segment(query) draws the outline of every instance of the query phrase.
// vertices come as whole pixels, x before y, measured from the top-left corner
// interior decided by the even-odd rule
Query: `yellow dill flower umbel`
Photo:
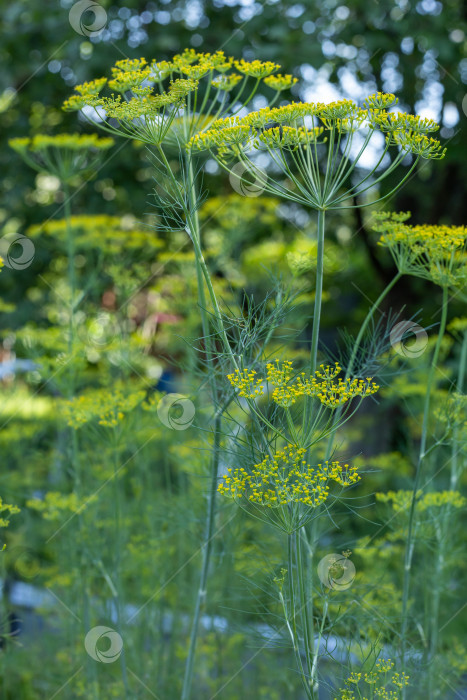
[[[63,411],[68,424],[76,430],[90,422],[97,421],[98,425],[109,428],[115,428],[119,426],[127,414],[131,413],[137,406],[141,405],[145,396],[144,390],[126,392],[118,387],[113,387],[111,392],[106,388],[91,390],[71,400],[64,402]]]
[[[232,386],[238,389],[238,395],[245,398],[252,399],[263,395],[262,379],[256,379],[256,371],[244,369],[244,370],[235,369],[235,371],[227,377]]]
[[[31,138],[25,138],[11,139],[9,142],[10,147],[19,152],[28,151],[36,153],[50,149],[66,149],[74,151],[81,151],[91,149],[106,150],[114,144],[114,139],[107,137],[101,138],[94,134],[59,134],[54,136],[44,135],[37,135]]]
[[[307,377],[305,372],[295,376],[292,361],[286,361],[280,362],[277,358],[274,363],[267,363],[266,368],[266,381],[273,386],[272,399],[276,404],[284,408],[288,408],[295,404],[298,398],[305,396],[317,399],[321,404],[333,410],[357,397],[363,398],[372,395],[378,391],[379,387],[370,377],[365,379],[351,378],[337,378],[342,369],[337,361],[333,366],[321,365],[314,375]],[[263,379],[256,379],[256,373],[245,369],[241,372],[237,370],[227,377],[231,383],[246,392],[239,395],[251,398],[259,394],[253,393],[262,385]],[[256,384],[252,389],[253,379]],[[261,395],[263,391],[261,386]]]
[[[65,133],[56,135],[37,135],[31,138],[11,139],[8,144],[20,154],[25,162],[36,170],[54,175],[63,183],[67,183],[73,180],[76,176],[89,170],[97,163],[101,153],[113,146],[114,140],[108,137],[101,138],[94,134],[69,134]]]
[[[327,500],[330,492],[330,482],[334,481],[344,487],[352,485],[360,479],[356,468],[336,461],[313,465],[308,464],[305,458],[307,452],[305,448],[289,444],[272,456],[268,455],[263,461],[257,464],[249,472],[243,467],[229,468],[218,487],[220,493],[246,506],[248,504],[265,509],[281,529],[290,532],[302,526],[312,515],[312,511]]]
[[[263,62],[256,60],[249,62],[242,59],[239,61],[235,61],[235,66],[238,71],[248,76],[253,77],[258,79],[265,78],[275,72],[281,67],[279,65],[269,61]]]
[[[3,502],[0,496],[0,527],[8,527],[9,523],[10,523],[9,516],[14,515],[20,512],[20,508],[15,505],[11,505]]]
[[[233,74],[227,75],[222,74],[215,77],[212,81],[212,85],[219,90],[225,92],[229,92],[242,80],[242,76],[237,74]]]
[[[382,659],[377,661],[372,671],[364,673],[358,672],[352,672],[345,682],[348,687],[340,690],[340,694],[339,698],[335,697],[334,700],[356,700],[355,692],[350,688],[355,688],[358,693],[358,697],[364,700],[369,694],[372,698],[377,697],[383,700],[395,700],[401,697],[401,689],[409,685],[409,676],[403,672],[395,672],[391,673],[395,665],[390,659],[386,660]]]
[[[462,226],[424,225],[411,226],[405,223],[410,216],[410,213],[389,213],[382,212],[375,214],[376,222],[373,227],[380,235],[379,245],[388,248],[400,272],[429,280],[440,286],[455,287],[463,287],[467,282],[467,229]]]
[[[276,91],[280,92],[291,87],[298,82],[298,79],[289,74],[284,75],[280,74],[271,75],[264,78],[264,84]]]
[[[63,109],[71,111],[81,110],[84,117],[100,124],[108,131],[155,145],[171,141],[170,126],[174,120],[183,116],[184,128],[177,138],[178,143],[196,150],[215,147],[221,150],[226,147],[212,139],[194,141],[192,137],[207,131],[219,117],[224,118],[230,113],[237,97],[240,104],[246,106],[258,88],[260,79],[268,80],[267,84],[279,93],[293,85],[297,80],[289,75],[272,76],[281,66],[272,62],[236,60],[220,51],[213,53],[200,53],[192,49],[187,49],[176,55],[169,61],[152,60],[148,65],[147,59],[124,59],[116,62],[111,69],[110,80],[104,77],[75,86],[75,93],[64,102]],[[236,141],[239,131],[224,134],[231,147],[236,148],[239,144],[246,145],[244,137]],[[222,93],[236,92],[230,100],[222,100]],[[245,92],[246,83],[254,80],[253,89]],[[106,83],[111,94],[103,93]],[[91,117],[94,109],[96,118]]]

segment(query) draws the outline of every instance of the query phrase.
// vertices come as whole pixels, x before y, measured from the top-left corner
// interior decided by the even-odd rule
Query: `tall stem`
[[[319,333],[322,300],[324,256],[325,213],[325,210],[319,209],[318,214],[317,239],[317,254],[316,277],[315,297],[310,358],[310,373],[313,374],[316,370]]]
[[[415,475],[411,505],[410,509],[404,561],[404,573],[402,607],[401,652],[402,667],[404,668],[406,660],[408,616],[408,603],[410,588],[411,569],[414,547],[414,532],[417,495],[420,484],[423,463],[426,455],[426,450],[430,410],[431,394],[440,350],[446,326],[448,303],[448,290],[445,286],[443,290],[442,311],[439,331],[427,379],[424,405],[422,429],[418,461]]]
[[[442,579],[445,562],[444,555],[443,540],[445,533],[443,533],[445,523],[436,523],[436,557],[432,584],[431,597],[429,629],[430,629],[430,636],[428,652],[428,694],[429,700],[433,700],[436,696],[436,682],[437,672],[434,663],[438,647],[439,629],[439,615],[441,595]]]
[[[185,672],[181,700],[188,700],[190,696],[192,683],[194,662],[198,636],[200,615],[206,600],[208,575],[213,541],[216,504],[218,470],[220,451],[221,425],[221,415],[217,413],[215,421],[211,479],[204,539],[202,550],[202,562],[199,586],[195,606],[191,632],[189,650],[185,668]]]
[[[297,546],[298,539],[296,533],[287,535],[288,567],[289,597],[290,602],[291,632],[294,651],[301,680],[308,700],[313,700],[312,692],[310,687],[309,678],[303,665],[300,647],[299,635],[297,629],[297,617],[302,614],[302,589],[303,581],[301,580],[303,575],[301,563],[299,563],[299,553],[297,550]],[[299,593],[298,598],[295,594],[296,584],[294,571],[297,571]],[[308,646],[305,640],[305,650],[308,655]],[[294,547],[295,549],[295,561],[296,567],[294,567]],[[286,622],[290,628],[287,617],[286,612]]]
[[[317,236],[317,253],[315,298],[313,320],[310,359],[310,374],[313,375],[317,368],[317,358],[322,300],[324,267],[325,209],[318,209]],[[311,554],[304,573],[301,569],[300,576],[302,580],[305,572],[305,590],[310,592],[310,597],[306,597],[303,602],[304,606],[304,620],[305,638],[307,649],[307,654],[311,654],[312,660],[309,664],[309,671],[312,675],[310,679],[312,694],[314,685],[316,683],[317,665],[314,655],[314,625],[312,592],[313,588],[313,559]],[[307,431],[310,422],[311,404],[311,399],[307,399],[303,419],[303,428]],[[303,527],[303,535],[306,539],[306,529]]]
[[[70,192],[66,183],[63,183],[64,199],[64,209],[66,232],[66,241],[68,265],[68,281],[70,297],[69,322],[68,351],[71,357],[74,347],[74,320],[76,287],[75,264],[74,255],[75,257],[75,249],[74,236],[71,221]],[[68,398],[72,398],[74,390],[74,377],[73,362],[71,362],[70,379],[68,386],[68,390],[70,394]]]
[[[455,526],[453,519],[455,509],[448,506],[444,515],[440,522],[436,524],[436,566],[433,579],[430,622],[431,624],[429,654],[429,699],[436,697],[436,678],[437,674],[436,667],[433,662],[437,654],[440,634],[439,623],[439,614],[440,608],[442,579],[446,558],[445,546],[449,541],[449,534]],[[453,430],[453,436],[451,450],[451,469],[450,490],[454,492],[457,488],[458,475],[457,468],[457,456],[459,448],[459,427],[457,424]],[[465,332],[461,347],[458,376],[456,390],[462,394],[467,363],[467,332]]]
[[[316,370],[321,311],[324,269],[324,246],[325,224],[325,210],[318,208],[317,237],[317,254],[316,273],[315,296],[310,357],[310,374],[313,375]],[[307,430],[310,420],[311,406],[312,400],[307,397],[303,418],[303,429]]]
[[[63,182],[65,227],[66,231],[67,273],[70,299],[68,331],[68,350],[70,370],[67,374],[66,393],[68,399],[73,399],[77,385],[73,359],[73,355],[75,347],[75,307],[76,285],[75,262],[75,245],[74,234],[71,221],[70,189],[66,182]],[[80,512],[77,516],[78,530],[80,534],[76,541],[80,543],[79,563],[81,596],[82,600],[83,633],[87,634],[91,624],[89,595],[86,578],[86,573],[89,568],[89,558],[82,544],[85,540],[83,533],[85,532],[84,515]],[[73,488],[79,500],[83,494],[83,482],[80,463],[78,434],[75,428],[69,427],[70,447],[70,463],[73,474]],[[95,683],[95,668],[90,659],[86,661],[86,673],[88,681],[93,690],[94,697],[96,692]]]
[[[124,639],[124,633],[122,625],[122,617],[121,613],[123,608],[121,570],[121,553],[123,548],[121,542],[121,517],[120,486],[118,477],[119,465],[119,439],[118,441],[116,430],[113,435],[113,462],[114,474],[113,478],[114,494],[114,520],[115,530],[114,571],[115,585],[114,598],[116,618],[118,632]],[[129,691],[125,652],[120,657],[120,662],[124,691],[125,700],[128,698]]]
[[[217,412],[215,420],[213,440],[214,440],[211,465],[211,477],[204,537],[202,548],[202,561],[199,586],[196,601],[190,637],[190,641],[181,696],[181,700],[189,700],[192,686],[194,664],[199,628],[199,623],[201,612],[206,602],[207,584],[214,532],[216,508],[217,486],[220,452],[222,412]],[[224,344],[230,349],[212,284],[209,275],[202,253],[201,246],[199,223],[196,204],[195,183],[191,157],[187,163],[188,180],[187,184],[190,202],[190,213],[191,235],[194,246],[197,273],[198,293],[203,333],[205,339],[210,388],[213,403],[215,406],[217,394],[216,383],[213,361],[212,343],[209,328],[209,320],[206,307],[204,284],[206,282],[210,295],[211,301],[215,302],[216,319],[223,336]]]
[[[459,476],[458,471],[458,457],[459,434],[460,432],[459,425],[455,425],[453,432],[453,437],[451,457],[451,470],[450,487],[451,491],[456,490]],[[467,331],[465,331],[461,349],[457,386],[457,390],[461,395],[464,390],[464,382],[467,365]]]
[[[296,558],[300,608],[302,623],[308,677],[306,679],[308,693],[312,698],[314,693],[312,672],[315,667],[314,633],[310,618],[310,600],[312,600],[312,589],[309,590],[307,584],[307,566],[303,556],[301,545],[301,531],[294,532]],[[311,615],[313,614],[311,609]]]

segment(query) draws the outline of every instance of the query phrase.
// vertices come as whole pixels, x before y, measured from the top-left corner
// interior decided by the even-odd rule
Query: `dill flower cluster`
[[[88,503],[97,498],[92,496],[84,503],[80,502],[78,496],[74,491],[68,494],[64,494],[59,492],[48,492],[43,499],[38,498],[30,499],[26,502],[27,507],[32,509],[41,513],[46,520],[57,520],[61,518],[64,513],[71,513],[78,514],[84,511]]]
[[[20,508],[17,506],[8,504],[3,502],[2,498],[0,496],[0,527],[8,527],[10,521],[9,518],[12,515],[14,515],[20,512]]]
[[[345,99],[329,103],[295,102],[279,107],[266,107],[240,118],[216,121],[207,129],[193,135],[188,144],[190,150],[199,151],[208,150],[226,170],[230,170],[228,162],[233,159],[240,161],[250,173],[261,179],[261,169],[257,167],[251,157],[255,150],[266,151],[273,162],[292,183],[291,187],[275,182],[263,182],[264,189],[291,200],[320,209],[339,208],[351,196],[358,196],[385,178],[410,153],[413,157],[412,170],[420,159],[439,159],[444,157],[445,151],[437,140],[428,135],[440,128],[435,122],[418,116],[390,111],[399,101],[393,94],[376,93],[366,98],[361,107],[351,100]],[[385,136],[385,147],[371,173],[375,173],[374,181],[370,184],[368,175],[342,193],[342,188],[353,172],[376,130]],[[394,146],[398,149],[390,166],[377,173],[390,146]],[[326,175],[322,178],[319,157],[321,144],[326,144],[327,154],[323,154],[327,167]],[[362,143],[357,150],[357,155],[351,155],[355,132],[362,132]]]
[[[417,494],[417,511],[422,512],[435,508],[440,508],[449,506],[455,508],[463,508],[467,502],[466,498],[457,491],[450,491],[444,491],[428,492],[424,495],[419,491]],[[392,491],[376,494],[376,499],[381,502],[390,504],[393,510],[397,513],[409,510],[413,495],[411,491],[400,490],[396,492]]]
[[[259,396],[263,395],[262,379],[256,379],[256,371],[247,369],[241,370],[237,369],[231,374],[227,375],[228,380],[234,388],[238,389],[238,396],[250,399],[253,399]]]
[[[375,666],[375,670],[368,673],[354,672],[348,677],[345,683],[348,687],[340,690],[340,697],[333,700],[371,700],[376,697],[385,700],[396,700],[402,697],[402,690],[409,685],[409,676],[402,672],[393,672],[394,662],[390,660],[379,660]],[[358,694],[357,696],[352,688],[355,688]],[[366,686],[365,690],[362,686]]]
[[[154,235],[153,231],[148,228],[139,228],[134,222],[123,217],[103,215],[72,215],[69,220],[63,219],[51,219],[40,224],[36,224],[28,228],[27,235],[33,238],[42,235],[65,241],[68,229],[72,231],[75,248],[84,248],[88,249],[105,248],[106,255],[113,254],[120,256],[124,246],[126,254],[130,251],[140,252],[142,248],[146,250],[157,250],[164,246],[162,241]]]
[[[64,110],[81,110],[90,121],[98,121],[100,126],[108,131],[156,145],[175,139],[185,144],[196,132],[209,128],[212,123],[231,110],[233,104],[245,106],[253,98],[261,81],[278,96],[282,91],[291,87],[297,80],[290,75],[275,74],[280,66],[272,62],[236,60],[220,51],[213,53],[198,53],[193,49],[187,49],[173,57],[171,61],[148,61],[144,58],[118,60],[111,69],[111,79],[101,78],[76,86],[75,93],[63,105]],[[112,91],[109,97],[100,95],[106,86]],[[246,95],[247,83],[254,81]]]
[[[324,405],[329,408],[334,409],[344,404],[358,396],[363,398],[378,392],[379,386],[369,377],[364,380],[356,378],[336,378],[341,371],[341,366],[336,362],[334,367],[321,365],[312,377],[306,379],[303,372],[297,379],[297,384],[304,395],[316,398]]]
[[[467,317],[456,317],[450,322],[448,326],[448,330],[455,333],[462,333],[467,331]]]
[[[356,378],[337,378],[342,369],[337,361],[333,366],[320,365],[319,369],[310,377],[303,373],[295,377],[292,362],[286,361],[280,362],[277,358],[274,363],[268,363],[266,367],[266,380],[273,386],[272,399],[276,404],[284,408],[288,408],[294,404],[299,397],[306,396],[317,399],[321,404],[333,410],[357,397],[363,398],[378,392],[379,386],[369,377],[364,380]],[[263,395],[263,378],[256,378],[256,371],[245,370],[241,371],[237,370],[228,376],[230,383],[239,390],[239,395],[251,399]]]
[[[109,137],[100,138],[95,134],[59,134],[54,136],[44,135],[38,135],[31,138],[21,138],[11,139],[8,144],[18,153],[29,166],[38,171],[55,175],[61,182],[67,182],[80,173],[88,171],[97,163],[100,153],[106,151],[114,145],[114,140]]]
[[[291,532],[300,527],[311,517],[311,511],[326,501],[330,492],[329,482],[334,481],[344,487],[349,486],[360,480],[357,469],[346,464],[342,465],[339,461],[326,462],[311,466],[305,460],[306,450],[295,445],[286,445],[284,449],[256,464],[249,474],[243,467],[233,469],[229,468],[218,487],[220,493],[239,502],[251,503],[256,506],[273,509],[276,523],[286,531]]]
[[[410,213],[389,213],[381,212],[375,214],[376,222],[373,227],[375,231],[381,234],[379,245],[388,248],[400,272],[429,280],[443,287],[464,287],[467,281],[467,229],[462,226],[426,225],[417,225],[413,226],[405,223],[410,217]]]
[[[314,144],[317,138],[325,132],[352,133],[360,129],[379,130],[386,134],[386,141],[391,144],[397,144],[404,150],[429,159],[444,158],[445,152],[438,141],[425,135],[440,129],[436,122],[413,115],[402,113],[387,113],[386,108],[397,104],[397,98],[391,94],[377,93],[368,97],[364,102],[364,107],[359,107],[354,101],[346,99],[329,103],[295,103],[275,108],[271,107],[263,108],[231,123],[219,120],[210,127],[215,131],[221,131],[227,128],[241,129],[245,127],[249,127],[253,146],[259,148],[262,142],[266,147],[283,148]],[[204,140],[210,135],[208,130],[204,135],[196,135],[191,139],[189,147],[201,150],[205,149]],[[230,146],[229,141],[221,138],[217,140],[217,146]],[[281,136],[269,136],[269,131]],[[311,124],[312,128],[306,128],[305,123]]]
[[[115,428],[120,424],[126,415],[142,402],[145,397],[145,391],[138,391],[125,393],[119,388],[114,387],[110,390],[106,388],[89,391],[64,403],[64,415],[68,425],[76,429],[96,419],[101,426]]]

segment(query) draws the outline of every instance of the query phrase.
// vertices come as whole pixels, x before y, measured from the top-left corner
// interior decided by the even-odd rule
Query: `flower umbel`
[[[414,226],[404,223],[410,218],[410,213],[388,213],[382,212],[375,214],[376,223],[373,228],[381,235],[379,244],[389,249],[400,272],[429,280],[440,286],[462,288],[467,283],[467,229],[463,226],[425,225]]]
[[[106,151],[114,145],[114,140],[108,137],[100,138],[95,134],[59,134],[54,136],[38,135],[31,138],[17,138],[9,141],[9,145],[20,154],[26,163],[36,170],[55,175],[62,182],[66,183],[81,173],[91,170],[97,162],[101,152]]]
[[[245,369],[241,371],[237,369],[227,377],[233,387],[239,390],[238,395],[245,398],[253,399],[263,394],[262,379],[256,379],[256,371]]]
[[[314,466],[309,465],[305,458],[306,450],[295,445],[288,445],[272,456],[267,456],[264,460],[253,467],[250,474],[244,467],[234,469],[230,468],[217,488],[220,493],[244,505],[249,503],[255,506],[268,509],[268,519],[287,532],[293,532],[313,517],[313,510],[326,501],[330,492],[330,482],[334,481],[343,486],[349,486],[357,482],[360,478],[355,467],[344,465],[337,461],[320,463]]]
[[[414,155],[412,171],[419,159],[439,159],[444,157],[445,151],[437,140],[426,135],[439,129],[435,121],[414,115],[388,112],[389,108],[398,103],[394,94],[375,93],[364,100],[362,107],[348,99],[327,103],[298,102],[276,108],[269,106],[248,114],[238,121],[237,127],[250,127],[249,137],[233,147],[225,127],[221,126],[214,139],[209,128],[202,134],[195,134],[187,146],[195,150],[208,149],[225,169],[230,170],[229,162],[236,157],[253,172],[255,168],[254,150],[265,150],[291,185],[286,185],[278,181],[267,183],[265,189],[274,194],[317,209],[333,209],[348,206],[347,202],[380,182],[401,163],[408,154]],[[375,174],[373,182],[369,184],[369,175],[355,178],[360,159],[377,130],[386,135],[386,146],[371,174]],[[279,74],[266,77],[264,82],[273,89],[281,90],[283,86],[291,86],[293,78]],[[394,154],[390,168],[378,169],[389,149],[396,145],[399,151]],[[354,134],[361,131],[362,144],[358,146],[356,158],[351,154]],[[327,165],[325,176],[321,175],[321,154]],[[325,144],[325,149],[316,147]]]

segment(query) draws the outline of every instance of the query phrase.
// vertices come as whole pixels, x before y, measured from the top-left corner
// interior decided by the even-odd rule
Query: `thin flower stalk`
[[[183,211],[186,229],[191,239],[195,253],[201,322],[205,341],[212,401],[216,404],[218,394],[213,366],[213,349],[210,330],[212,324],[233,364],[237,366],[225,330],[218,302],[202,251],[196,196],[196,185],[191,154],[187,154],[185,181],[179,184],[175,179],[163,147],[183,148],[195,134],[207,128],[225,114],[232,113],[232,104],[239,104],[244,107],[252,100],[262,79],[278,95],[297,81],[290,76],[279,75],[272,79],[279,66],[271,62],[248,61],[235,61],[220,51],[215,54],[200,54],[191,49],[173,57],[171,62],[152,62],[149,66],[145,59],[118,61],[112,69],[112,80],[104,78],[77,86],[74,94],[63,106],[69,110],[80,110],[90,120],[109,132],[139,140],[157,148],[167,176],[180,196],[177,203]],[[205,599],[211,549],[214,530],[216,489],[219,463],[219,447],[222,416],[217,414],[215,421],[211,474],[199,591],[197,596],[181,700],[188,700],[190,696],[200,613]],[[208,314],[204,289],[205,283],[214,312],[213,324]],[[110,89],[121,94],[104,97],[100,95],[107,82]],[[246,99],[242,96],[251,81],[252,87]],[[188,193],[188,201],[184,199],[183,190]],[[240,73],[231,73],[232,65]]]
[[[437,340],[433,353],[427,379],[423,413],[422,431],[417,464],[409,513],[408,529],[405,550],[402,601],[401,651],[401,660],[403,667],[406,663],[407,645],[408,609],[411,573],[414,549],[414,531],[416,523],[416,509],[421,479],[422,470],[426,454],[431,403],[431,396],[440,350],[446,327],[449,297],[447,287],[443,287],[443,291],[441,317]]]

